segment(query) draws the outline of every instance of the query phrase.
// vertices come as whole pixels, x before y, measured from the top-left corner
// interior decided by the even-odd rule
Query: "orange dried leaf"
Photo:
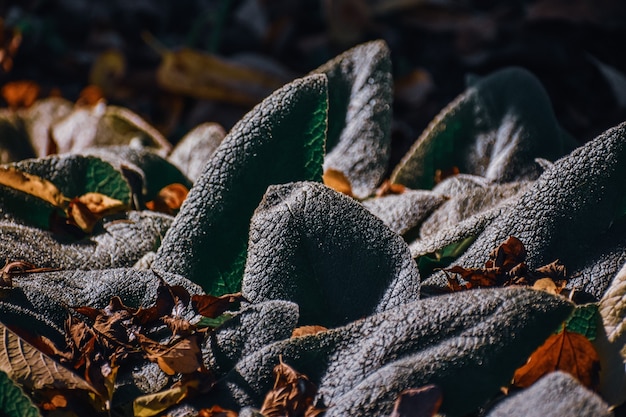
[[[404,390],[398,397],[395,402],[394,409],[389,417],[431,417],[436,415],[442,403],[443,393],[441,389],[436,385],[432,384],[419,388]]]
[[[178,340],[171,344],[165,345],[159,343],[141,334],[136,334],[141,347],[150,361],[156,362],[163,371],[169,375],[173,375],[177,373],[188,374],[196,371],[202,367],[201,353],[197,338],[193,336]]]
[[[452,168],[441,170],[443,169],[436,169],[434,179],[434,183],[437,184],[450,177],[460,174],[460,170],[457,166],[453,166]]]
[[[323,175],[323,183],[336,191],[349,196],[352,196],[352,190],[351,185],[349,181],[345,175],[340,171],[333,169],[327,169]]]
[[[265,417],[285,417],[308,416],[312,417],[320,414],[323,410],[313,407],[313,400],[317,392],[317,387],[304,375],[299,373],[281,360],[279,364],[274,368],[274,374],[276,378],[273,389],[266,396],[260,411]]]
[[[238,413],[234,411],[225,409],[217,405],[213,405],[210,409],[201,409],[198,414],[198,417],[237,417]]]
[[[55,394],[49,400],[41,405],[41,408],[46,411],[50,411],[55,410],[59,408],[63,408],[67,407],[67,401],[66,397],[60,394]]]
[[[25,81],[15,81],[5,84],[0,91],[8,106],[13,109],[27,108],[33,105],[39,96],[40,88],[38,84],[33,81]]]
[[[89,192],[77,198],[72,199],[67,210],[68,223],[77,226],[84,232],[91,233],[97,222],[106,216],[114,213],[126,211],[129,206],[118,200],[99,193]]]
[[[507,272],[525,261],[527,253],[523,243],[517,238],[513,236],[509,236],[506,240],[490,253],[489,257],[490,259],[485,263],[486,268],[501,268],[506,272]]]
[[[309,325],[307,326],[301,326],[294,329],[292,333],[291,337],[298,337],[307,335],[311,335],[326,331],[328,330],[328,329],[322,326],[316,325]]]
[[[559,370],[569,373],[578,379],[580,383],[592,390],[597,390],[599,383],[600,360],[597,352],[589,340],[584,336],[578,333],[568,331],[565,329],[559,333],[551,336],[531,355],[526,364],[516,370],[513,380],[513,385],[522,388],[528,387],[548,373]]]
[[[376,197],[381,197],[386,195],[395,194],[401,194],[406,191],[406,187],[401,184],[392,183],[388,180],[385,180],[381,186],[377,189],[375,193]]]
[[[101,88],[95,85],[88,85],[80,91],[76,104],[82,106],[95,106],[100,102],[104,100],[104,94]]]
[[[191,297],[192,306],[195,312],[205,317],[216,318],[226,311],[236,306],[240,302],[245,300],[241,294],[242,293],[234,293],[232,294],[227,294],[217,297],[210,295],[200,295],[196,294]]]
[[[45,201],[56,207],[63,208],[66,206],[68,200],[54,184],[44,178],[21,171],[12,167],[0,167],[0,184],[21,192],[26,193]]]
[[[174,215],[179,210],[187,196],[189,190],[183,184],[175,183],[162,188],[158,193],[155,199],[146,203],[146,207],[150,210]]]

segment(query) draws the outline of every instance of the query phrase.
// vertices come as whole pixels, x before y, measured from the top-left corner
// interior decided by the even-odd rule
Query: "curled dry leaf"
[[[175,51],[164,50],[159,48],[162,56],[162,62],[157,71],[157,83],[164,89],[171,92],[203,99],[214,100],[249,106],[256,104],[285,83],[283,81],[255,70],[226,61],[216,56],[185,48]]]
[[[578,379],[580,383],[592,390],[597,391],[599,383],[600,359],[594,347],[586,337],[580,334],[565,329],[559,333],[552,335],[531,355],[526,364],[516,370],[513,379],[513,386],[525,388],[531,385],[548,373],[559,370],[569,373]]]
[[[38,268],[33,264],[29,262],[23,261],[17,261],[11,262],[7,261],[2,269],[0,279],[0,287],[12,287],[12,279],[14,275],[29,273],[48,272],[60,270],[57,268]]]
[[[187,187],[179,183],[174,183],[162,188],[158,193],[155,199],[146,203],[146,207],[150,210],[164,213],[174,215],[177,213],[186,198],[189,191]]]
[[[317,392],[317,387],[304,375],[299,373],[283,362],[281,357],[280,363],[274,367],[275,382],[273,388],[266,396],[260,411],[266,417],[300,417],[298,416],[312,417],[316,416],[324,411],[313,406],[313,400]]]
[[[237,417],[238,413],[234,411],[225,409],[217,405],[215,405],[208,409],[201,409],[198,414],[198,417]]]
[[[167,345],[159,343],[141,334],[136,334],[141,347],[146,354],[147,359],[158,364],[161,369],[168,375],[173,375],[177,373],[187,374],[195,372],[203,367],[202,358],[197,336],[193,335],[182,339],[177,340]]]
[[[525,263],[527,252],[522,242],[514,236],[509,236],[506,240],[491,252],[484,268],[466,268],[459,266],[443,269],[447,273],[457,274],[467,282],[461,283],[456,276],[447,275],[448,281],[448,290],[457,291],[473,288],[516,285],[530,285],[537,289],[543,290],[555,294],[560,294],[567,282],[565,267],[558,260],[531,271]]]
[[[214,318],[231,309],[236,309],[236,307],[241,301],[245,301],[245,299],[239,291],[238,293],[226,294],[219,297],[216,297],[209,294],[205,295],[194,294],[191,299],[192,306],[195,312],[205,317]]]
[[[397,398],[392,412],[390,417],[432,417],[436,415],[441,405],[443,398],[443,392],[439,386],[431,384],[420,388],[410,389],[403,391]]]
[[[404,185],[390,182],[389,180],[385,180],[381,186],[377,189],[375,193],[376,197],[381,197],[392,194],[401,194],[405,192],[406,188]]]
[[[325,171],[323,175],[323,183],[336,191],[349,196],[353,196],[352,192],[352,188],[350,182],[346,176],[340,171],[330,168]]]
[[[133,413],[134,417],[149,417],[161,414],[165,410],[179,403],[188,397],[191,389],[197,388],[198,384],[197,379],[186,383],[176,385],[169,389],[155,393],[138,397],[133,402]]]
[[[69,201],[53,183],[41,177],[23,172],[14,167],[0,167],[0,184],[18,191],[29,194],[47,202],[56,207],[63,208]]]
[[[309,325],[307,326],[301,326],[294,329],[292,333],[291,337],[298,337],[307,335],[311,335],[326,331],[328,330],[327,328],[322,326],[316,325]]]
[[[104,95],[102,89],[96,85],[88,85],[80,91],[76,104],[82,106],[94,106],[104,100]]]
[[[0,93],[11,109],[27,108],[33,105],[39,96],[40,88],[38,84],[33,81],[13,81],[4,85],[0,91]]]
[[[91,233],[96,224],[103,218],[108,215],[128,210],[130,208],[121,201],[96,192],[91,192],[83,195],[70,201],[67,211],[67,222],[80,228],[85,233]]]

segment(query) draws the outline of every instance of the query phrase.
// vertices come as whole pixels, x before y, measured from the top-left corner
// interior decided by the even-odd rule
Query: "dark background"
[[[162,57],[146,41],[148,33],[162,46],[173,50],[185,46],[251,65],[282,74],[285,80],[302,75],[352,46],[371,39],[384,39],[391,48],[396,92],[394,104],[393,159],[399,158],[436,114],[463,89],[467,74],[483,75],[503,67],[515,65],[527,68],[541,80],[550,96],[560,124],[582,143],[626,119],[626,2],[605,0],[539,0],[533,1],[459,0],[119,0],[24,0],[1,3],[3,49],[18,32],[22,40],[17,51],[1,50],[12,57],[12,67],[0,73],[0,85],[15,80],[33,80],[41,87],[41,97],[53,92],[73,101],[90,81],[89,74],[98,56],[108,50],[117,51],[125,60],[123,71],[113,74],[115,86],[105,97],[109,103],[123,105],[135,111],[157,127],[174,143],[191,128],[204,121],[218,122],[228,129],[251,107],[188,97],[164,91],[157,85],[155,73]]]

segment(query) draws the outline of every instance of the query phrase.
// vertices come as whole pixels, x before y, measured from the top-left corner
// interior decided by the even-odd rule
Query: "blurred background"
[[[468,74],[485,75],[497,69],[515,65],[527,68],[544,83],[560,123],[582,143],[626,119],[626,2],[618,0],[182,0],[23,0],[0,2],[0,78],[3,106],[27,106],[33,97],[61,96],[69,100],[89,103],[103,99],[110,104],[125,106],[141,115],[175,144],[188,130],[205,121],[218,122],[228,130],[248,110],[282,83],[303,75],[347,49],[368,40],[384,39],[391,49],[395,84],[392,164],[400,158],[436,114],[463,90]]]

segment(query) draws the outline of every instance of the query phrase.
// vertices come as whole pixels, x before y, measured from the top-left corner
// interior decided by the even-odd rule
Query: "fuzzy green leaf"
[[[39,411],[27,395],[23,392],[21,388],[12,381],[5,372],[0,371],[0,415],[7,417],[40,417],[41,415]]]
[[[563,155],[573,147],[573,140],[558,125],[547,94],[539,82],[531,73],[519,68],[509,68],[495,73],[469,86],[467,90],[441,111],[417,140],[411,149],[392,173],[391,180],[415,189],[429,189],[433,187],[436,171],[458,167],[462,173],[481,175],[491,180],[508,181],[537,177],[538,167],[534,159],[539,157],[552,160]]]
[[[180,274],[201,285],[209,294],[220,295],[239,291],[245,263],[250,218],[269,185],[299,180],[321,181],[327,111],[327,81],[325,75],[314,75],[294,81],[275,92],[247,114],[228,134],[215,152],[191,190],[157,254],[153,268]]]
[[[591,341],[595,340],[597,335],[599,320],[600,320],[599,305],[596,303],[577,306],[572,315],[566,322],[565,326],[568,331],[581,334]]]
[[[333,169],[343,173],[350,182],[353,194],[358,198],[364,198],[371,194],[381,182],[386,171],[390,154],[391,108],[393,89],[390,52],[384,41],[373,41],[355,47],[343,53],[312,72],[328,76],[329,99],[327,152],[324,162],[324,170]]]

